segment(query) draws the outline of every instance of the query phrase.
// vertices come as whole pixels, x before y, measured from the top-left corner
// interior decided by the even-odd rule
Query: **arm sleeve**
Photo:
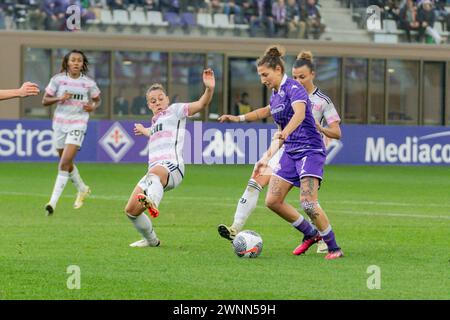
[[[305,89],[301,86],[293,85],[290,90],[289,92],[291,104],[292,107],[294,103],[301,102],[306,103],[308,99],[308,95]]]
[[[176,103],[172,105],[173,110],[177,118],[181,120],[182,119],[186,118],[188,115],[189,110],[188,109],[189,104],[187,103]]]
[[[96,83],[94,82],[92,87],[91,87],[89,91],[90,93],[90,97],[92,98],[96,98],[100,96],[101,92]]]
[[[46,93],[51,96],[55,96],[59,86],[57,81],[56,80],[56,76],[55,76],[51,78],[50,81],[47,86],[45,90]]]
[[[333,103],[331,102],[332,103],[327,103],[324,108],[324,112],[323,115],[328,125],[334,122],[340,122],[341,120],[339,115]]]

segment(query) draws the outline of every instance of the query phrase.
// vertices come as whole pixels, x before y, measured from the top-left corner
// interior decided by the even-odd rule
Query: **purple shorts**
[[[297,160],[292,159],[285,151],[280,159],[279,164],[274,170],[275,175],[292,184],[297,187],[300,187],[300,179],[307,176],[314,177],[318,178],[321,181],[323,177],[323,168],[326,160],[326,156],[323,152],[317,151],[311,151],[303,153]]]

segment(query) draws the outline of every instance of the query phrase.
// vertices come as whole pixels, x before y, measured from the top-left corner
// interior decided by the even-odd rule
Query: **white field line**
[[[450,220],[450,215],[432,215],[414,214],[416,213],[409,214],[382,212],[357,211],[347,210],[339,210],[333,209],[332,212],[343,214],[367,216],[376,216],[399,217],[417,218],[426,219],[437,219]],[[207,198],[197,197],[177,196],[176,199],[185,200],[197,200],[202,203],[206,202],[211,205],[234,208],[236,207],[237,199],[226,199],[217,197],[213,198],[211,197]],[[404,203],[387,202],[359,201],[327,201],[327,202],[355,204],[362,204],[393,205],[398,204],[402,206],[416,207],[421,206],[427,206],[423,204],[416,204],[412,203],[408,205]],[[0,191],[0,195],[28,196],[49,198],[49,194],[16,192],[12,191]],[[128,201],[128,197],[118,196],[92,195],[88,198],[103,200],[124,202]],[[75,198],[75,195],[62,195],[61,198]],[[256,208],[263,209],[267,207],[258,205]],[[445,205],[440,206],[441,207],[450,207],[450,206]]]

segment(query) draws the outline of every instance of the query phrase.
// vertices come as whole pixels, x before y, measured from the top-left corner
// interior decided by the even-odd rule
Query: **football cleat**
[[[326,244],[323,240],[321,240],[316,244],[318,245],[317,248],[317,253],[328,253],[328,248]]]
[[[161,241],[157,238],[155,238],[155,240],[151,242],[149,242],[145,239],[139,240],[135,242],[130,244],[129,246],[132,247],[137,247],[141,248],[146,247],[156,247],[160,246]]]
[[[332,251],[328,253],[325,257],[325,259],[330,260],[336,259],[340,258],[344,256],[343,251],[341,249],[337,249],[337,250]]]
[[[90,188],[87,185],[85,191],[79,191],[77,195],[76,199],[73,206],[75,208],[73,209],[78,209],[82,206],[85,199],[85,198],[89,196],[91,192]]]
[[[143,206],[143,207],[147,208],[150,216],[154,218],[158,217],[159,213],[158,209],[157,209],[155,204],[149,197],[142,193],[141,193],[137,195],[137,199]]]
[[[47,211],[46,215],[49,216],[51,216],[53,214],[54,210],[54,206],[53,206],[49,203],[45,205],[45,210]]]
[[[232,241],[234,240],[237,233],[238,233],[236,229],[232,227],[229,227],[224,224],[220,224],[218,227],[218,229],[219,235],[228,240]]]
[[[318,232],[317,232],[315,236],[308,238],[304,238],[302,242],[299,246],[294,249],[293,254],[295,255],[299,255],[303,254],[315,243],[316,243],[322,239]]]

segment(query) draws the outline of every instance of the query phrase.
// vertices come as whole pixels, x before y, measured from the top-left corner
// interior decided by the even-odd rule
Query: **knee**
[[[73,169],[73,165],[72,161],[65,160],[61,160],[59,165],[59,169],[62,171],[71,171]]]
[[[126,216],[133,217],[137,216],[135,211],[131,205],[127,204],[125,208],[124,207],[124,212]]]
[[[265,199],[265,203],[266,207],[267,207],[272,210],[275,211],[278,209],[282,202],[278,199],[271,197],[269,197]]]
[[[320,214],[318,210],[319,206],[318,202],[308,198],[302,198],[301,201],[301,206],[303,211],[312,219],[316,219],[319,214]]]

